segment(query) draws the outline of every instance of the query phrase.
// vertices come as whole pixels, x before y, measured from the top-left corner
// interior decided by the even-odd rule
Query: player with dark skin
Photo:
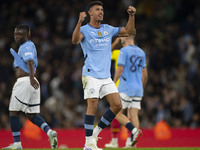
[[[36,89],[40,88],[39,87],[39,84],[34,77],[35,76],[34,71],[34,61],[32,60],[28,60],[27,62],[29,70],[30,73],[27,73],[18,67],[15,70],[16,78],[18,78],[28,76],[30,77],[30,82],[32,86]],[[15,28],[14,35],[15,42],[16,42],[18,46],[22,45],[22,44],[30,39],[30,33],[27,33],[27,31],[22,29]],[[10,116],[18,116],[20,112],[18,111],[10,111]],[[35,114],[27,114],[27,116],[30,120]]]
[[[57,132],[51,129],[49,125],[45,121],[42,116],[39,115],[40,111],[40,85],[35,76],[36,69],[38,65],[37,56],[37,52],[36,48],[34,44],[30,39],[30,27],[27,25],[20,25],[15,28],[14,33],[14,37],[15,41],[18,46],[18,53],[16,53],[11,47],[10,51],[14,58],[14,63],[16,78],[17,79],[13,87],[9,105],[10,119],[10,124],[14,141],[15,142],[11,144],[7,147],[2,148],[5,149],[22,149],[21,138],[20,139],[21,134],[20,132],[22,127],[20,121],[19,115],[23,112],[29,120],[40,128],[48,135],[50,143],[51,148],[53,149],[57,148],[58,141],[57,140]]]

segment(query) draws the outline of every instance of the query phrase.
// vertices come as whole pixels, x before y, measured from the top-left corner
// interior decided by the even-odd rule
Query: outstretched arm
[[[86,16],[87,16],[85,12],[81,12],[79,16],[79,19],[77,24],[72,35],[72,43],[74,44],[78,44],[82,41],[83,37],[83,35],[80,31],[81,25],[84,20],[85,20]]]
[[[127,24],[125,28],[123,27],[122,27],[120,32],[118,36],[122,36],[122,37],[126,36],[130,36],[133,35],[133,34],[135,30],[135,18],[136,8],[132,6],[129,6],[127,11],[129,15],[129,18]]]

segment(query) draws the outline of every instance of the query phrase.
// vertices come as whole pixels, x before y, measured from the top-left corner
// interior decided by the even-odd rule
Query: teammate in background
[[[37,56],[37,52],[34,43],[30,39],[30,27],[27,25],[20,25],[15,28],[14,33],[14,37],[15,41],[19,47],[18,54],[11,48],[10,51],[14,58],[14,64],[16,75],[17,80],[13,88],[9,106],[11,128],[14,139],[14,143],[2,149],[22,149],[20,134],[21,126],[19,118],[20,111],[21,112],[25,113],[27,118],[33,123],[39,127],[46,132],[49,137],[51,148],[53,149],[57,148],[57,135],[56,131],[51,130],[49,126],[39,114],[40,112],[40,87],[39,83],[35,77],[36,69],[38,65]]]
[[[116,148],[118,147],[118,134],[120,129],[118,128],[120,128],[119,121],[118,123],[117,119],[114,119],[111,124],[111,128],[112,140],[111,139],[110,143],[105,144],[105,147]],[[114,55],[111,55],[111,60],[112,58],[116,61],[118,61],[119,54],[119,50],[114,50],[114,49],[116,46],[117,45],[121,42],[121,45],[124,47],[128,46],[129,43],[132,44],[132,40],[134,45],[134,39],[128,40],[123,39],[125,38],[118,38],[113,42],[112,47],[112,51],[113,49],[112,54]],[[133,117],[131,118],[135,118],[137,119],[132,121],[134,126],[137,128],[139,128],[138,111],[137,112],[138,113],[133,113],[132,115]],[[131,137],[129,137],[126,142],[125,148],[126,147],[131,147],[130,138]],[[117,80],[116,85],[118,87],[119,80]],[[115,70],[116,72],[117,68],[115,65]],[[130,114],[128,114],[128,118],[130,118]],[[130,111],[127,111],[127,113],[130,113]],[[134,108],[136,112],[137,109],[135,108]]]
[[[114,80],[115,84],[119,78],[119,83],[118,88],[122,102],[122,110],[117,114],[116,119],[130,131],[131,131],[131,136],[128,140],[127,138],[126,147],[134,146],[137,142],[142,134],[142,132],[140,129],[138,135],[134,141],[135,142],[132,142],[132,138],[134,137],[133,131],[137,129],[139,129],[139,125],[138,112],[141,108],[141,102],[143,95],[144,88],[147,82],[148,77],[146,65],[146,56],[143,50],[138,47],[134,44],[134,39],[136,34],[136,30],[134,36],[125,37],[121,38],[121,42],[123,46],[123,47],[120,51],[119,57],[118,60],[118,67],[115,73]],[[129,114],[131,122],[129,120],[123,113],[126,108],[127,110],[128,115]],[[128,127],[133,125],[136,128],[130,129],[132,128]]]
[[[115,117],[117,113],[121,110],[122,106],[119,94],[117,89],[114,83],[110,77],[111,55],[111,42],[113,36],[129,36],[133,34],[134,30],[135,14],[136,10],[133,6],[129,6],[127,11],[129,15],[129,19],[127,24],[125,28],[115,27],[105,24],[100,24],[103,20],[104,15],[103,4],[101,1],[94,1],[89,4],[88,9],[88,13],[90,17],[90,22],[87,24],[81,27],[82,23],[87,15],[85,12],[80,12],[79,19],[72,36],[72,44],[78,44],[80,43],[83,50],[85,61],[83,68],[82,77],[83,86],[84,92],[84,99],[87,99],[87,108],[85,117],[84,121],[85,133],[85,143],[84,150],[99,150],[97,144],[98,134],[106,127],[110,124]],[[96,126],[94,130],[94,118],[97,111],[99,98],[103,98],[105,96],[111,107],[105,112],[97,126]],[[134,132],[137,134],[137,131]]]

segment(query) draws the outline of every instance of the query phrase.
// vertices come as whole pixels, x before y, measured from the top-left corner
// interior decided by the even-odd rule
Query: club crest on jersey
[[[108,32],[106,31],[104,31],[104,35],[108,35]]]
[[[102,33],[101,32],[97,32],[98,34],[98,36],[102,37]]]

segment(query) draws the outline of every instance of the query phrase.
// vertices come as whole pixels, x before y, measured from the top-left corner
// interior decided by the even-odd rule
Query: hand
[[[127,10],[128,14],[132,16],[136,13],[136,8],[132,6],[129,6]]]
[[[87,16],[86,12],[80,12],[79,18],[79,22],[81,22],[82,23],[85,19]]]
[[[121,43],[121,38],[119,37],[115,39],[115,40],[117,44],[120,43]]]
[[[38,89],[39,88],[39,84],[36,79],[32,78],[31,80],[30,78],[30,82],[34,89]]]

